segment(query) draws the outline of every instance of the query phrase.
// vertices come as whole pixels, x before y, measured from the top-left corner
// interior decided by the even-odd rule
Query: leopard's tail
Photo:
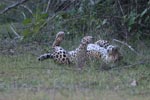
[[[41,55],[37,58],[39,61],[42,61],[50,58],[51,60],[53,57],[54,56],[50,53],[46,53]]]

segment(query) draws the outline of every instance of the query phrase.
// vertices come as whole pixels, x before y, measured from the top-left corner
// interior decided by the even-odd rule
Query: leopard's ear
[[[113,53],[118,51],[119,50],[115,47],[111,49],[113,50],[112,51]]]

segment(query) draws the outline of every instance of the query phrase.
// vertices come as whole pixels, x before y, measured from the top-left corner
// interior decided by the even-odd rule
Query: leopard
[[[75,64],[80,67],[84,66],[84,62],[88,59],[92,57],[93,58],[99,59],[106,63],[110,63],[111,62],[115,63],[116,61],[120,61],[121,58],[122,60],[122,56],[120,52],[118,47],[116,46],[111,45],[107,40],[99,40],[94,43],[91,43],[91,41],[93,37],[91,36],[87,36],[83,37],[79,46],[74,50],[68,51],[62,47],[60,45],[64,38],[64,32],[58,32],[52,46],[53,50],[51,53],[46,53],[37,58],[39,59],[37,60],[41,61],[49,58],[54,60],[56,62],[62,64],[68,64],[72,63]]]

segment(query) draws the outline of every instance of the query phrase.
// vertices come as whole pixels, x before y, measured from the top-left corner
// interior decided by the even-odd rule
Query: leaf
[[[147,22],[150,18],[150,16],[147,16],[144,21],[145,22]]]
[[[48,14],[46,13],[43,14],[42,15],[41,13],[40,18],[45,19],[48,17]]]
[[[101,25],[99,25],[96,27],[97,29],[101,27]]]
[[[140,17],[142,17],[147,13],[148,9],[146,9],[141,13]]]
[[[131,31],[131,26],[129,26],[128,29],[128,31]]]
[[[148,5],[150,5],[150,0],[148,1]]]
[[[128,25],[130,26],[134,24],[135,22],[136,17],[131,17],[129,20]]]
[[[102,25],[106,24],[107,23],[107,19],[104,19],[102,23]]]
[[[33,30],[34,33],[38,33],[40,29],[40,25],[39,27],[38,25],[34,27]]]
[[[27,19],[23,20],[23,24],[26,25],[32,22],[33,21],[29,18],[25,18]]]
[[[31,33],[32,32],[28,29],[25,29],[23,32],[23,36],[26,37],[30,35]]]

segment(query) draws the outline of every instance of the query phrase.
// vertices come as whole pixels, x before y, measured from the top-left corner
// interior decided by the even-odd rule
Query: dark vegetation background
[[[54,39],[55,34],[59,31],[65,31],[66,37],[67,41],[78,38],[84,35],[93,35],[94,37],[111,40],[114,38],[124,41],[133,43],[136,46],[139,41],[145,45],[146,41],[150,39],[150,0],[10,0],[1,0],[0,7],[1,14],[0,15],[0,38],[2,42],[7,39],[22,42],[35,42],[35,41],[40,43],[49,42]],[[20,40],[20,37],[24,38]]]

